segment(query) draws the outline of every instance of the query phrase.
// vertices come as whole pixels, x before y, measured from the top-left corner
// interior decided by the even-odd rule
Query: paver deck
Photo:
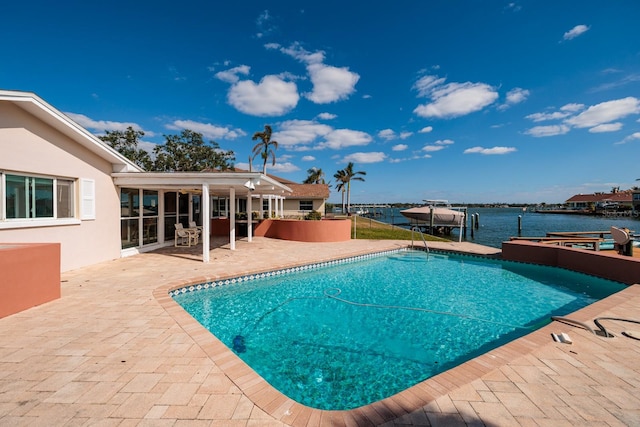
[[[210,264],[200,262],[201,247],[185,249],[171,247],[62,274],[62,298],[0,320],[0,426],[326,426],[377,425],[400,426],[487,426],[640,425],[640,342],[620,335],[623,330],[640,337],[640,325],[610,321],[605,324],[617,337],[606,339],[567,325],[555,323],[421,383],[389,399],[351,411],[319,411],[299,405],[274,390],[168,297],[166,290],[189,283],[405,246],[407,242],[354,240],[350,242],[313,244],[258,238],[251,242],[239,241],[235,252],[219,242],[213,242]],[[582,322],[602,316],[636,319],[640,318],[640,286],[636,285],[571,315]],[[431,247],[488,254],[497,250],[467,243],[433,243]],[[555,343],[549,333],[568,332],[573,340],[573,345]]]

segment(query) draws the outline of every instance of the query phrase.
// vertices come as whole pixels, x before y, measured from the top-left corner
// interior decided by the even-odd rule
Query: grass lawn
[[[356,224],[356,239],[383,240],[412,240],[412,232],[409,230],[389,224],[377,221],[373,219],[355,216],[351,216],[352,223]],[[448,241],[450,240],[426,234],[424,234],[425,241]],[[421,240],[419,233],[413,232],[413,240]]]

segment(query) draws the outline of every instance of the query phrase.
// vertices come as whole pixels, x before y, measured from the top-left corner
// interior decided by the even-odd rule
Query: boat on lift
[[[447,200],[425,200],[426,204],[424,206],[412,208],[400,211],[403,216],[409,219],[420,223],[424,223],[435,228],[442,227],[452,228],[455,227],[461,227],[464,222],[465,215],[465,211],[451,209]]]

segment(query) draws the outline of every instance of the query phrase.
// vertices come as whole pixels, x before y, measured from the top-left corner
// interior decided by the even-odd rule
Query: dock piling
[[[522,232],[522,215],[518,215],[518,235],[520,236]]]

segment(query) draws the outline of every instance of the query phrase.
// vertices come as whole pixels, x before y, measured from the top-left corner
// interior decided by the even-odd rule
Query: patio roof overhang
[[[128,186],[146,189],[177,191],[200,191],[204,185],[208,187],[210,196],[229,196],[233,187],[236,196],[253,194],[254,195],[274,195],[285,197],[293,192],[291,188],[264,174],[257,172],[131,172],[127,173],[113,173],[112,175],[115,185],[122,187]]]
[[[210,218],[210,196],[229,197],[232,201],[230,205],[230,249],[235,250],[235,209],[233,200],[237,197],[247,197],[247,209],[251,210],[251,198],[261,196],[272,196],[283,199],[292,192],[291,188],[261,173],[255,172],[127,172],[125,173],[112,173],[112,178],[116,186],[154,190],[175,191],[201,193],[202,197],[202,213],[204,218]],[[203,262],[209,262],[210,258],[209,250],[210,232],[210,221],[203,221],[202,245],[203,249]],[[251,220],[248,224],[248,240],[252,241]]]

